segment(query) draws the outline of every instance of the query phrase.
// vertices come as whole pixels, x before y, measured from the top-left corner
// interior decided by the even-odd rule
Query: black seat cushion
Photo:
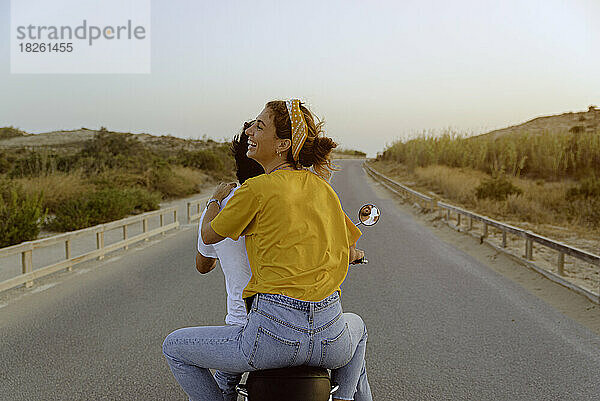
[[[249,401],[327,401],[329,398],[329,393],[331,389],[331,384],[328,372],[326,369],[316,367],[300,366],[295,367],[265,370],[250,372],[246,384],[249,395]]]

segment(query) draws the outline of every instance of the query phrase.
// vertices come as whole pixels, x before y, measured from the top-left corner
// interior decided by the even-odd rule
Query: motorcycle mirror
[[[356,224],[358,225],[362,224],[367,226],[371,226],[377,223],[380,217],[380,211],[375,205],[371,204],[364,204],[360,209],[358,213],[359,222]]]

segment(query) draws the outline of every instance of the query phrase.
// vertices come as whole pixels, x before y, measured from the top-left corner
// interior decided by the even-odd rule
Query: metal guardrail
[[[0,249],[0,258],[20,253],[22,262],[22,274],[4,281],[0,283],[0,292],[23,284],[27,287],[31,287],[34,280],[56,272],[62,269],[71,270],[73,265],[96,258],[101,260],[106,253],[122,248],[127,249],[129,245],[143,240],[147,240],[154,235],[163,234],[169,230],[179,227],[176,206],[150,212],[95,226],[42,239],[31,241]],[[33,250],[50,246],[61,242],[65,243],[65,259],[56,263],[33,270]],[[72,257],[72,244],[73,240],[92,233],[96,233],[96,250]],[[104,241],[104,235],[106,231],[122,228],[124,240],[105,246]],[[142,233],[132,237],[128,237],[127,225],[142,222]],[[148,231],[148,219],[159,215],[159,227]],[[164,216],[173,213],[173,223],[164,225]]]
[[[362,163],[365,171],[389,189],[402,196],[412,198],[424,208],[428,208],[433,211],[437,211],[447,224],[456,228],[460,229],[462,217],[468,218],[468,225],[465,231],[470,232],[473,228],[473,222],[478,221],[482,223],[482,232],[479,237],[482,241],[488,237],[488,226],[494,227],[502,232],[502,244],[500,250],[507,247],[507,234],[512,234],[525,239],[525,260],[526,264],[549,278],[582,294],[594,302],[600,303],[600,288],[598,295],[563,279],[564,273],[565,254],[600,268],[600,256],[553,240],[542,236],[530,231],[521,229],[489,218],[449,204],[444,202],[440,202],[434,197],[427,196],[389,178],[373,169],[365,163]],[[558,276],[529,262],[533,259],[533,243],[558,251],[557,258],[557,266]],[[451,212],[457,215],[456,226],[450,224]]]

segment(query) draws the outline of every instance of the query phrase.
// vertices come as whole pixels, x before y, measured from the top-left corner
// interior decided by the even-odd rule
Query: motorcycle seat
[[[302,366],[284,368],[254,371],[250,372],[246,381],[246,386],[249,396],[248,401],[326,401],[330,399],[331,385],[330,377],[327,369],[316,367]]]

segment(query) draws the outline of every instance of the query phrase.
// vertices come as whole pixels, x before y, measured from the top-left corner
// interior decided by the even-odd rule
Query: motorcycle
[[[245,384],[239,384],[236,388],[238,394],[243,396],[245,401],[323,401],[332,400],[334,393],[338,390],[339,385],[331,382],[329,371],[324,368],[308,366],[296,366],[283,368],[253,371],[249,373]],[[374,204],[366,204],[359,208],[357,225],[372,226],[378,222],[380,215],[380,211]],[[369,263],[364,257],[351,263],[355,265]]]

